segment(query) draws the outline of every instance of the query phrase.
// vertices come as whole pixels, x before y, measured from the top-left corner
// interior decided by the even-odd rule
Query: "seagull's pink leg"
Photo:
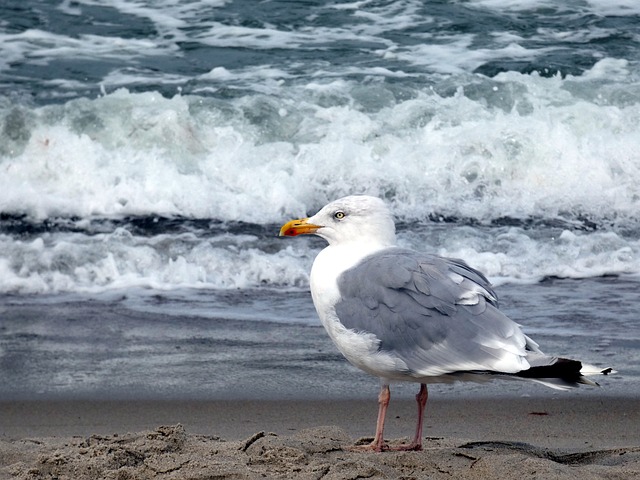
[[[417,451],[422,450],[422,436],[424,412],[428,397],[428,392],[426,384],[421,384],[419,393],[416,395],[416,399],[418,406],[418,416],[415,436],[412,442],[406,445],[401,445],[389,448],[393,450],[412,450]]]
[[[384,441],[384,426],[387,410],[390,400],[390,390],[389,385],[382,385],[378,400],[379,405],[379,409],[377,421],[376,432],[373,442],[371,444],[375,451],[380,452],[385,448]]]
[[[372,451],[381,452],[388,449],[387,445],[384,442],[384,426],[386,414],[390,399],[390,392],[389,385],[383,384],[378,398],[379,408],[376,430],[375,436],[371,444],[354,446],[349,449],[353,451]]]
[[[415,436],[411,443],[402,445],[389,446],[384,443],[384,426],[387,409],[390,399],[390,390],[388,385],[383,385],[379,395],[379,408],[376,432],[375,436],[371,444],[351,447],[350,450],[357,451],[372,451],[381,452],[386,450],[401,451],[417,451],[422,450],[422,436],[424,412],[428,398],[427,384],[421,384],[420,390],[416,396],[416,400],[418,405],[418,415]]]
[[[421,449],[422,444],[422,440],[423,422],[425,409],[428,398],[428,390],[426,384],[421,384],[419,393],[415,396],[418,404],[418,420],[414,442]]]

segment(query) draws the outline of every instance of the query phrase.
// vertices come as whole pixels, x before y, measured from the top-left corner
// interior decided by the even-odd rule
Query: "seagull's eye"
[[[338,220],[342,220],[345,216],[345,213],[342,211],[336,211],[338,212],[334,213],[334,218]]]

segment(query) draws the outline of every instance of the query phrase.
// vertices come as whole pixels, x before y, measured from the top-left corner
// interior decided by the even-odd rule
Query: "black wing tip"
[[[549,365],[535,366],[517,373],[516,375],[523,378],[556,378],[571,382],[578,382],[583,375],[581,374],[582,364],[580,361],[562,358],[558,358],[555,362]]]
[[[544,381],[577,387],[581,384],[600,387],[599,383],[587,378],[587,375],[601,374],[606,375],[618,373],[613,368],[609,367],[599,370],[591,368],[589,373],[582,373],[583,367],[582,362],[575,360],[563,358],[558,358],[553,364],[549,365],[530,367],[532,368],[517,373],[516,376],[527,379]]]

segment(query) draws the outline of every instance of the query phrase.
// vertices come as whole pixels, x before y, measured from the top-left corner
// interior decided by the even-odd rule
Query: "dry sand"
[[[640,479],[640,403],[636,398],[582,397],[547,398],[469,399],[430,402],[424,451],[418,452],[352,453],[343,448],[359,440],[355,437],[374,428],[376,403],[356,400],[325,401],[151,402],[0,402],[2,435],[0,442],[0,479],[241,479],[274,478],[329,479],[380,478],[479,479]],[[390,414],[389,442],[402,441],[398,432],[410,433],[413,426],[413,401],[397,400]],[[167,424],[162,421],[182,419],[180,423]],[[327,421],[333,426],[320,426]]]
[[[301,431],[289,436],[259,432],[245,440],[228,442],[217,437],[190,434],[180,425],[162,426],[150,431],[106,436],[93,435],[87,438],[21,440],[2,443],[2,472],[7,478],[30,479],[233,479],[282,478],[321,479],[391,478],[476,479],[492,478],[597,479],[610,478],[627,479],[640,477],[640,447],[631,447],[569,453],[540,448],[529,444],[508,442],[468,442],[457,439],[428,438],[428,447],[422,452],[349,453],[342,446],[353,442],[344,430],[336,427],[320,427]]]

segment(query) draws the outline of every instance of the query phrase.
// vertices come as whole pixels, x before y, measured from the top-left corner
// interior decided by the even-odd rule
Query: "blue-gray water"
[[[280,240],[273,237],[284,220],[314,212],[330,199],[355,192],[385,197],[398,219],[402,246],[463,258],[486,273],[503,293],[503,307],[552,353],[574,353],[595,363],[612,363],[635,389],[638,376],[637,276],[640,272],[640,53],[640,7],[626,1],[533,1],[479,0],[462,2],[380,1],[345,2],[88,0],[52,2],[29,0],[2,4],[0,16],[0,363],[5,380],[2,395],[96,395],[114,387],[119,395],[224,395],[252,377],[264,391],[313,394],[327,390],[317,378],[347,387],[361,374],[332,375],[340,361],[318,325],[306,294],[310,264],[323,242],[311,239]],[[235,345],[222,321],[245,333],[258,324],[270,332],[268,346],[259,347],[241,335]],[[260,367],[299,374],[279,376],[282,387],[272,388]],[[299,352],[279,340],[280,335],[304,338],[313,337]],[[233,369],[247,354],[254,360],[238,371]],[[231,369],[228,377],[215,368],[221,362]]]
[[[185,292],[123,292],[94,296],[15,296],[2,298],[0,341],[3,377],[0,399],[49,398],[186,398],[199,399],[242,398],[375,398],[378,382],[348,364],[336,350],[321,326],[317,323],[308,293],[249,292]],[[603,388],[584,387],[572,393],[556,392],[539,385],[502,381],[484,385],[434,385],[431,390],[439,395],[636,395],[640,387],[640,343],[637,313],[637,282],[611,278],[581,280],[555,280],[527,286],[506,285],[501,291],[505,312],[525,325],[525,332],[534,338],[546,352],[560,354],[603,366],[614,365],[620,373],[597,379]],[[411,392],[415,387],[405,386],[398,391]]]

